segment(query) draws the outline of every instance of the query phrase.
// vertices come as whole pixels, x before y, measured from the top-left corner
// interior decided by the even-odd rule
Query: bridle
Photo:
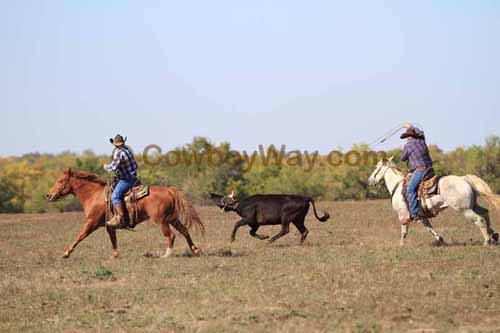
[[[60,192],[66,188],[66,187],[69,183],[71,178],[74,174],[73,175],[71,171],[72,170],[68,171],[66,179],[64,183],[64,185],[62,185],[60,190],[58,191],[58,195],[60,195]],[[81,183],[77,186],[74,188],[73,188],[70,183],[71,190],[73,193],[84,186],[89,184],[89,182],[84,182],[86,183]]]
[[[376,172],[373,176],[373,177],[375,180],[380,171],[382,167],[386,167],[386,169],[383,174],[381,178],[384,178],[386,173],[389,169],[391,167],[384,165],[380,167],[379,167]]]
[[[399,185],[404,179],[404,178],[399,181],[398,181],[392,190],[390,190],[391,199],[392,199]],[[382,178],[385,178],[385,176],[388,170],[394,168],[390,166],[385,166],[386,168],[382,176]],[[375,179],[378,174],[379,173],[381,168],[379,168],[376,173],[375,172],[374,179]]]

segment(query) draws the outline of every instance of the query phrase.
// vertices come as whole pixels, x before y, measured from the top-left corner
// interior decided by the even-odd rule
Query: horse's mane
[[[404,175],[400,168],[393,162],[391,160],[388,165],[397,175],[404,177]]]
[[[72,169],[71,170],[71,175],[75,176],[77,178],[82,179],[102,185],[107,185],[107,183],[101,179],[98,175],[95,174],[90,172]]]

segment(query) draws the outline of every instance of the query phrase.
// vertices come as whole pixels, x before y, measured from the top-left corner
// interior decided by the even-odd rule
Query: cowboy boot
[[[118,209],[121,216],[121,223],[120,227],[123,228],[130,228],[131,224],[130,225],[130,220],[129,216],[128,211],[125,204],[120,204]]]
[[[115,216],[110,220],[106,222],[106,225],[113,228],[126,228],[128,225],[128,220],[125,213],[124,204],[119,204],[114,207],[115,209]]]

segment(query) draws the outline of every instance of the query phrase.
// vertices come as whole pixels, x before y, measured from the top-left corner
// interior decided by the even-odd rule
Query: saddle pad
[[[126,202],[130,201],[130,198],[133,190],[136,196],[136,200],[138,200],[148,195],[149,195],[149,186],[147,185],[142,185],[142,184],[136,187],[135,187],[125,195],[125,200]]]
[[[429,179],[422,182],[420,186],[421,192],[421,193],[425,195],[425,197],[429,197],[435,194],[437,194],[438,190],[438,184],[440,177],[439,177],[435,175]]]

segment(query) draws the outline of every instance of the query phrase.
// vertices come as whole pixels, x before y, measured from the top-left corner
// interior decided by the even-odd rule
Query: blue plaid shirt
[[[116,148],[113,153],[113,161],[106,167],[106,171],[110,172],[114,171],[119,179],[128,179],[128,180],[137,178],[137,164],[133,155],[129,148],[125,146],[121,146]]]
[[[422,137],[420,138],[412,138],[404,147],[403,152],[401,157],[401,161],[410,161],[412,169],[421,168],[428,168],[432,167],[433,163],[429,153],[427,145],[425,141],[424,133],[420,129],[415,128],[416,133]]]

